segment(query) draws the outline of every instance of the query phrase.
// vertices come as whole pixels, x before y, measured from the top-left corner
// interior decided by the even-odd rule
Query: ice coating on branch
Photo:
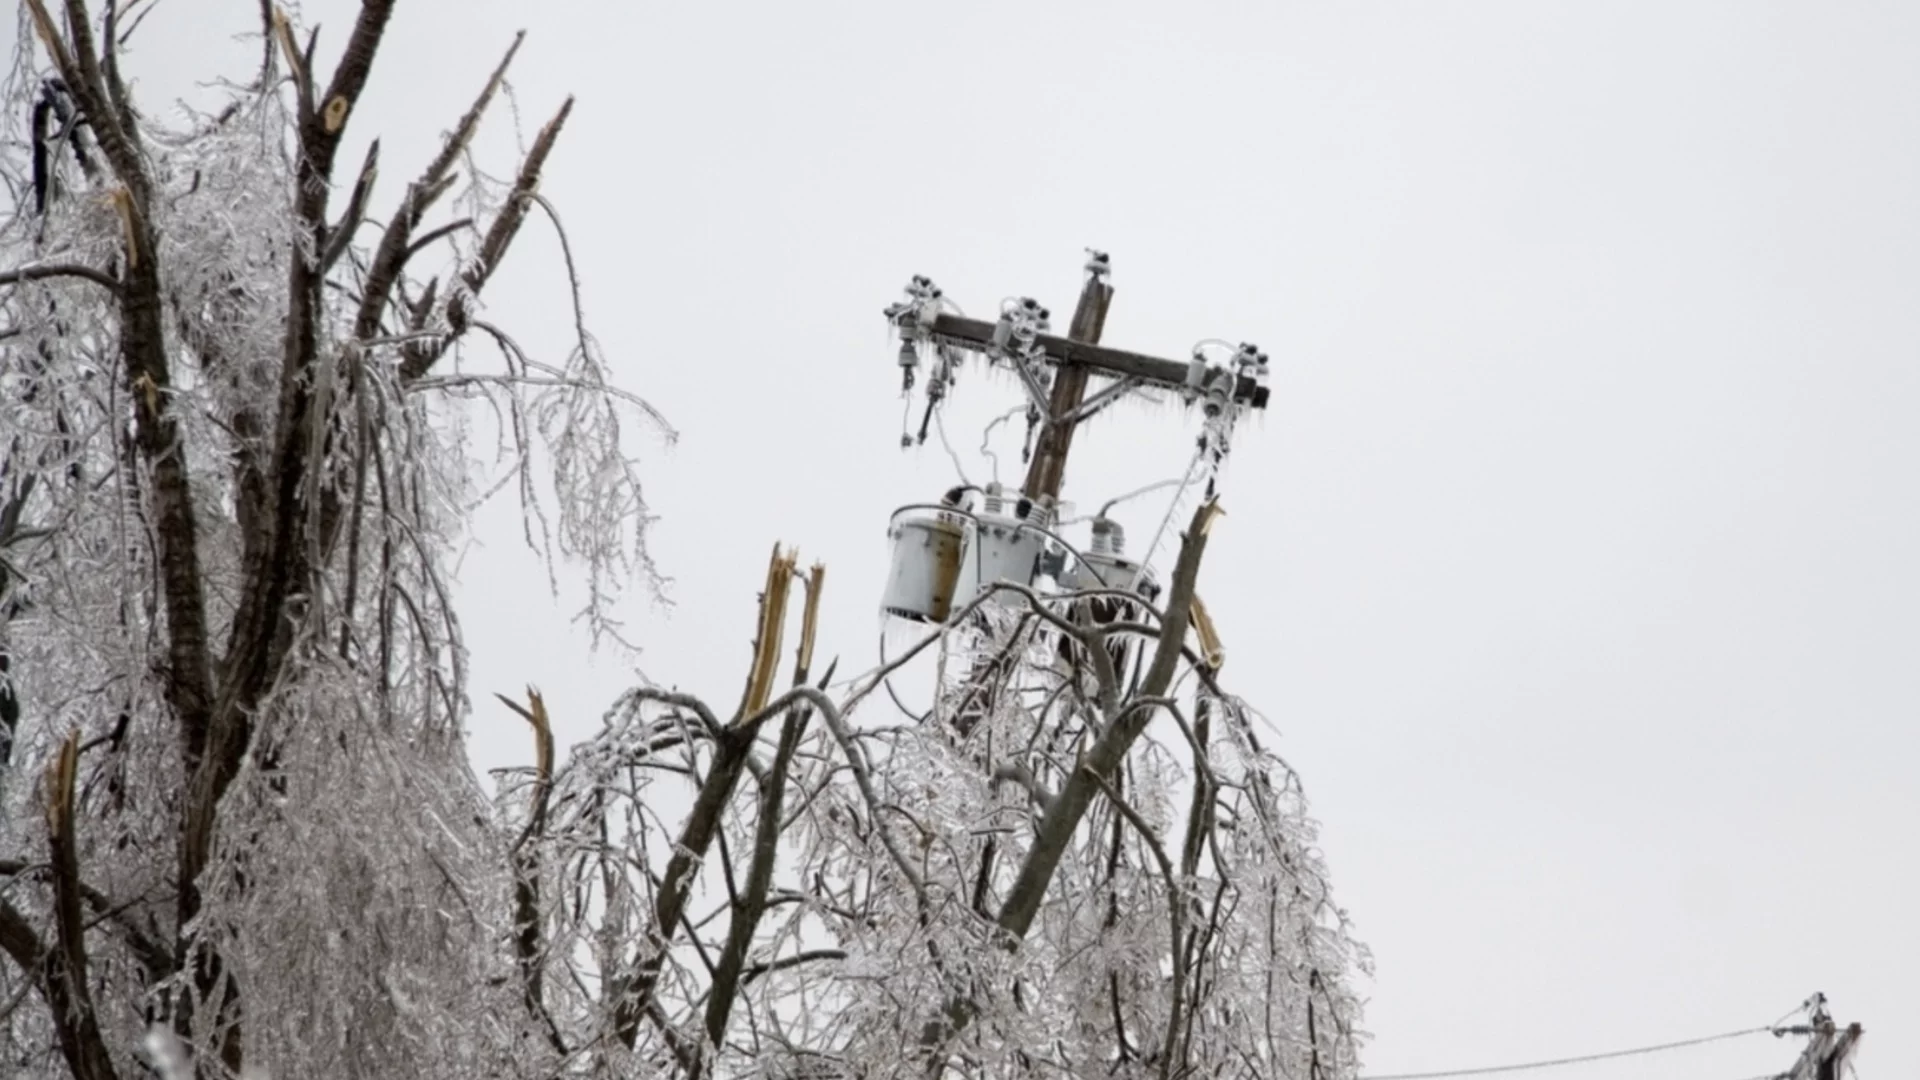
[[[384,299],[375,284],[409,166],[390,148],[360,244],[296,219],[311,182],[332,183],[325,230],[350,200],[358,143],[328,179],[300,178],[329,126],[303,121],[282,48],[268,47],[268,90],[235,89],[232,110],[169,129],[128,112],[132,153],[89,148],[89,167],[63,148],[41,180],[47,208],[0,225],[0,357],[0,633],[13,719],[0,774],[0,1006],[0,1070],[47,1076],[78,1062],[93,1075],[556,1077],[1109,1077],[1354,1075],[1360,1011],[1351,984],[1367,963],[1331,899],[1298,779],[1259,739],[1257,718],[1207,672],[1183,665],[1165,700],[1138,701],[1136,676],[1160,613],[1142,606],[1114,672],[1079,600],[1022,594],[965,611],[935,633],[942,674],[932,716],[886,712],[873,674],[814,691],[817,671],[773,680],[770,705],[732,712],[649,686],[616,701],[594,739],[557,749],[539,696],[499,703],[472,691],[449,579],[461,527],[482,488],[469,444],[496,414],[502,475],[523,498],[530,543],[587,569],[589,624],[615,635],[610,606],[627,577],[647,578],[644,500],[620,433],[631,425],[669,433],[644,402],[611,385],[573,288],[574,333],[558,353],[527,347],[487,318],[480,258],[498,221],[550,212],[530,186],[480,178],[455,146],[450,205],[393,235],[418,249]],[[1153,718],[1072,826],[1029,924],[1009,917],[1015,883],[1045,846],[1038,828],[1100,739],[1138,708]],[[464,733],[480,700],[489,722],[528,722],[536,749],[491,802],[467,763]],[[43,99],[45,56],[22,56],[6,104],[25,113]],[[35,186],[32,149],[4,145],[0,165],[19,192]],[[157,310],[158,339],[132,332]]]
[[[286,51],[268,40],[260,80],[226,83],[218,113],[125,108],[117,61],[79,65],[128,30],[54,17],[40,24],[29,3],[4,98],[6,115],[33,119],[34,140],[0,143],[0,165],[15,195],[0,233],[0,720],[0,1073],[140,1076],[152,1069],[255,1076],[548,1076],[563,1065],[540,1011],[530,1008],[514,948],[515,834],[498,819],[466,757],[469,687],[450,574],[479,485],[470,442],[496,427],[496,465],[517,486],[536,547],[587,570],[586,620],[596,635],[618,634],[611,607],[636,577],[649,589],[645,503],[623,428],[671,434],[642,400],[607,384],[602,359],[583,326],[559,342],[520,343],[489,321],[465,269],[511,208],[528,209],[526,177],[486,178],[456,151],[443,178],[453,197],[412,224],[389,225],[435,146],[386,150],[384,173],[358,168],[369,131],[341,146],[331,176],[301,175],[338,124],[303,124]],[[363,220],[346,220],[358,176],[374,179]],[[356,62],[321,51],[317,83]],[[331,194],[314,222],[299,217],[317,189]],[[72,759],[71,788],[50,781]]]

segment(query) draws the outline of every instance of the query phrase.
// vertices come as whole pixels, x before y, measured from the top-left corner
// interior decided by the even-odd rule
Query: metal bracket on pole
[[[1142,384],[1138,378],[1127,375],[1088,399],[1068,414],[1060,418],[1061,423],[1077,423],[1089,418],[1130,392],[1141,388]]]
[[[1047,359],[1057,366],[1080,365],[1106,375],[1136,378],[1142,386],[1185,392],[1190,364],[1041,333],[1035,340]],[[927,331],[932,339],[971,352],[991,354],[994,323],[948,314],[939,314]],[[1227,398],[1235,404],[1256,409],[1266,409],[1269,398],[1268,387],[1259,385],[1254,374],[1237,373]]]

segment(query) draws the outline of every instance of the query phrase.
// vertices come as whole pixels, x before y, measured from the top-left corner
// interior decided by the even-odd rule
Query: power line
[[[1689,1047],[1751,1035],[1774,1032],[1774,1026],[1763,1026],[1662,1044],[1556,1059],[1498,1066],[1458,1069],[1454,1070],[1369,1076],[1361,1080],[1441,1080],[1445,1078],[1480,1076],[1548,1068],[1641,1055]]]

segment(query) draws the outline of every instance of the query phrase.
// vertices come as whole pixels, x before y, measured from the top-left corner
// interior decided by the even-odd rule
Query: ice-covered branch
[[[1107,718],[1107,730],[1050,806],[1015,884],[998,914],[999,925],[1017,940],[1027,932],[1071,838],[1104,778],[1111,776],[1153,715],[1152,701],[1163,695],[1173,676],[1187,628],[1187,613],[1212,520],[1219,507],[1211,500],[1197,510],[1185,537],[1172,579],[1160,640],[1138,696],[1117,714]]]
[[[0,271],[0,287],[26,282],[67,277],[89,281],[116,294],[120,291],[121,283],[111,275],[86,265],[74,263],[31,264],[7,271]]]

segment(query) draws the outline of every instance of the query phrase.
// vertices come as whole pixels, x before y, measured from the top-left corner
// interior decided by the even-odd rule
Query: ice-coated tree
[[[502,86],[517,39],[449,134],[394,188],[373,142],[356,169],[337,160],[395,5],[365,0],[333,61],[291,16],[262,2],[260,61],[216,112],[162,125],[130,98],[119,55],[145,4],[26,0],[5,114],[30,117],[30,137],[0,147],[11,203],[0,229],[0,1075],[115,1077],[1291,1077],[1351,1080],[1358,1038],[1353,977],[1367,962],[1331,899],[1296,776],[1262,743],[1261,722],[1187,643],[1193,594],[1215,505],[1203,505],[1186,531],[1162,607],[1141,596],[990,589],[889,664],[838,684],[814,670],[815,628],[825,576],[775,549],[737,707],[645,686],[616,701],[595,737],[561,755],[539,694],[505,700],[533,729],[533,764],[491,796],[469,767],[464,731],[471,705],[447,576],[464,511],[480,496],[458,420],[473,395],[496,405],[531,530],[551,557],[583,564],[590,624],[607,633],[620,589],[649,576],[642,493],[621,424],[665,425],[639,398],[611,386],[585,327],[568,356],[543,361],[487,319],[483,291],[530,218],[555,218],[537,184],[569,113],[563,104],[504,182],[473,167],[471,137]],[[892,668],[930,649],[946,673],[933,711],[914,717],[876,703]]]

